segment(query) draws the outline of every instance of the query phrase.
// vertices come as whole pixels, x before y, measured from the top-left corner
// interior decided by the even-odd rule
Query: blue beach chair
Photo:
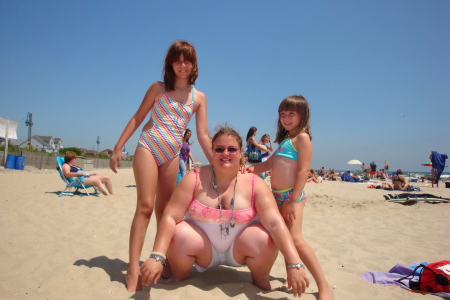
[[[92,185],[85,185],[83,184],[84,180],[84,176],[78,177],[65,178],[65,177],[62,171],[62,166],[65,162],[63,157],[56,157],[57,165],[58,165],[56,169],[57,169],[60,175],[61,179],[65,182],[66,186],[66,188],[59,195],[59,197],[64,196],[74,196],[74,195],[78,190],[79,189],[83,189],[87,193],[85,194],[80,194],[78,195],[83,196],[85,195],[90,196],[89,191],[88,193],[87,188],[94,188],[95,193],[91,194],[92,195],[99,195],[99,193],[96,186]],[[75,188],[75,192],[71,192],[71,188]]]

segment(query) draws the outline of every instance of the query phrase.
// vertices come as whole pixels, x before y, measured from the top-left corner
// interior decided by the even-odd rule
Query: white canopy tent
[[[4,162],[6,162],[8,150],[8,140],[11,139],[17,139],[17,129],[19,122],[13,121],[6,119],[0,117],[0,137],[4,138],[5,140],[5,149]]]

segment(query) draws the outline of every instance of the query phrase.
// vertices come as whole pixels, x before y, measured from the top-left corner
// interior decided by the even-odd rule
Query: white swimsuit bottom
[[[249,222],[245,224],[235,224],[234,228],[229,228],[229,235],[223,236],[220,232],[220,224],[213,222],[198,222],[191,217],[187,212],[183,221],[191,222],[196,225],[204,231],[210,241],[212,249],[212,259],[210,264],[208,267],[204,268],[196,264],[194,265],[198,272],[203,272],[210,268],[220,265],[225,265],[235,267],[240,267],[245,266],[238,263],[234,260],[233,253],[233,248],[235,240],[237,237],[245,228],[254,223],[259,223],[259,219],[257,215]]]

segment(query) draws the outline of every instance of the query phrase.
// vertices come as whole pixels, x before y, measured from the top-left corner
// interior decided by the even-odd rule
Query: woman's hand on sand
[[[292,222],[296,220],[296,207],[298,203],[297,202],[285,201],[284,201],[282,206],[281,213],[286,222],[292,223]]]
[[[110,159],[110,166],[111,170],[115,173],[117,173],[116,165],[118,169],[121,165],[121,152],[119,151],[114,151]]]
[[[146,286],[148,286],[152,281],[155,285],[161,276],[163,270],[163,266],[160,261],[156,261],[156,260],[152,258],[148,258],[140,268],[140,272],[142,279],[142,284]]]
[[[287,268],[287,278],[288,288],[293,290],[292,291],[294,296],[296,297],[300,297],[302,293],[304,293],[305,292],[307,287],[309,287],[309,280],[303,268]]]

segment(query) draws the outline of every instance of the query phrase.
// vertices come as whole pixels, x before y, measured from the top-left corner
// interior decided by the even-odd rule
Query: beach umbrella
[[[423,166],[428,166],[432,167],[432,162],[430,161],[428,161],[421,164]],[[448,165],[445,166],[448,167]]]
[[[347,164],[361,164],[359,165],[363,164],[358,160],[351,160],[346,163]]]

